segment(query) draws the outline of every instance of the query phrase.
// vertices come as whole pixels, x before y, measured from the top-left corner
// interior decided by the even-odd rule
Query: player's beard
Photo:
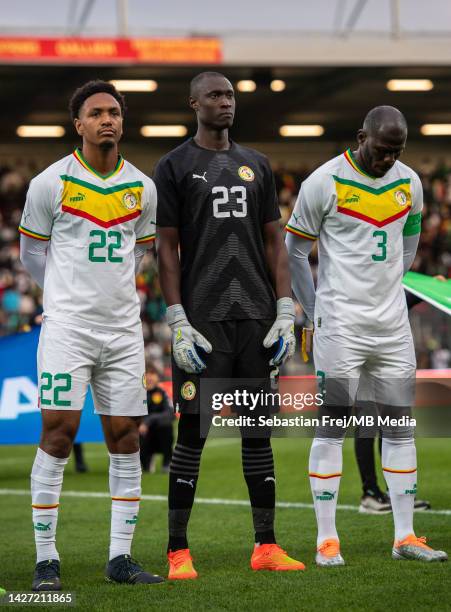
[[[112,149],[116,144],[113,140],[107,139],[109,140],[104,140],[100,142],[99,147],[102,151],[108,151]]]

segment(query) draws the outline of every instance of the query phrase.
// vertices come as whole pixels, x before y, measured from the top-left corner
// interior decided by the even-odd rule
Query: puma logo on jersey
[[[296,215],[293,211],[292,215],[294,220],[297,225],[298,223],[298,221],[301,215]]]
[[[208,182],[206,178],[206,172],[207,174],[206,170],[203,174],[204,175],[201,175],[193,173],[192,177],[193,179],[197,178],[203,180],[207,183]]]
[[[360,200],[360,196],[357,194],[353,193],[351,197],[345,199],[345,203],[358,203]]]
[[[77,202],[84,201],[86,197],[86,195],[80,192],[77,192],[79,193],[75,196],[70,197],[70,202]]]
[[[189,480],[190,481],[181,478],[177,478],[176,484],[186,484],[192,488],[194,489],[194,478]]]

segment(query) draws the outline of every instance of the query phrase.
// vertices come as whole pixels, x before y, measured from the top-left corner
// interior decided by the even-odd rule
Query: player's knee
[[[65,458],[69,456],[72,448],[73,443],[77,430],[78,429],[69,423],[62,422],[57,425],[53,425],[51,428],[47,427],[44,427],[42,432],[40,446],[45,452],[52,456],[60,458]]]
[[[134,453],[139,451],[139,431],[136,423],[130,423],[129,425],[125,425],[119,428],[115,428],[110,434],[108,444],[110,452],[121,454],[125,454]]]

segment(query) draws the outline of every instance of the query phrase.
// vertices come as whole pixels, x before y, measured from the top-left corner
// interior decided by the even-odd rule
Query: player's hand
[[[314,329],[313,324],[308,320],[305,326],[302,331],[301,346],[301,355],[305,363],[309,362],[309,358],[308,354],[312,351],[313,347],[313,339]]]
[[[167,308],[167,321],[172,331],[172,348],[174,359],[178,367],[188,373],[198,374],[207,367],[199,355],[196,346],[209,354],[212,350],[212,346],[205,337],[192,327],[187,318],[184,310],[182,304],[176,304]]]
[[[149,429],[147,425],[143,423],[142,422],[139,426],[139,434],[144,436],[145,435],[146,435]]]
[[[273,325],[264,339],[263,344],[264,348],[269,348],[277,343],[276,352],[274,356],[269,363],[272,366],[279,366],[294,355],[296,342],[294,332],[295,311],[292,298],[285,297],[277,300],[277,317]]]

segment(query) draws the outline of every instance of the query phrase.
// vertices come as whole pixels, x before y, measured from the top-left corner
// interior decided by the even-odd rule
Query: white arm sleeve
[[[420,235],[418,232],[417,234],[408,236],[404,235],[403,238],[403,273],[405,274],[410,268],[414,261],[418,246],[419,242]]]
[[[32,238],[22,234],[20,238],[20,258],[21,262],[24,267],[41,289],[44,287],[44,282],[46,262],[48,242]]]
[[[292,289],[295,296],[298,301],[302,306],[306,315],[310,322],[314,322],[315,294],[315,290],[313,278],[309,262],[308,257],[313,247],[314,242],[308,239],[304,239],[293,234],[287,232],[286,239],[292,282]]]

